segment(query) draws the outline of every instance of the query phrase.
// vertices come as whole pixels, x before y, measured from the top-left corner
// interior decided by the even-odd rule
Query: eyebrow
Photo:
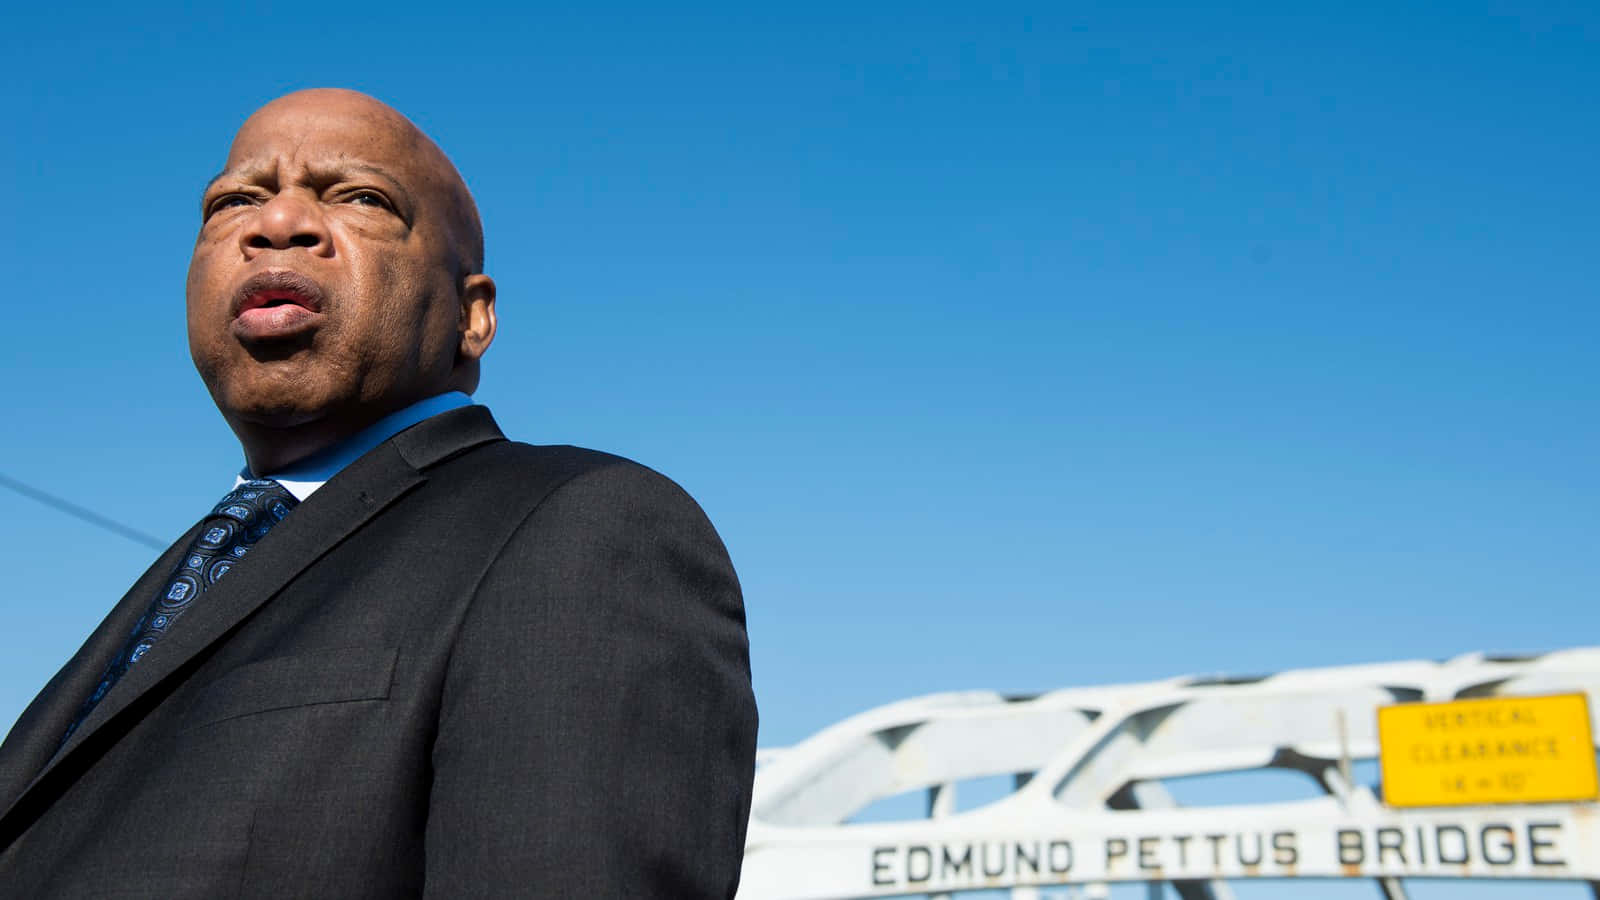
[[[366,163],[340,163],[327,168],[336,168],[342,171],[368,173],[377,175],[387,180],[400,195],[402,200],[410,207],[414,208],[413,198],[400,179],[387,170],[379,166]],[[250,178],[261,169],[246,168],[239,170],[224,169],[209,179],[202,190],[201,198],[202,202],[218,181],[228,177]]]
[[[202,188],[201,196],[203,201],[206,194],[208,194],[214,185],[220,180],[233,173],[225,169],[210,178]]]

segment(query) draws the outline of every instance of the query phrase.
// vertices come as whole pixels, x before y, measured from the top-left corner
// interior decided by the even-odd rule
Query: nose
[[[247,259],[269,250],[284,250],[299,247],[321,255],[332,247],[320,203],[313,197],[303,196],[301,192],[292,190],[278,193],[260,207],[241,234],[242,249]]]

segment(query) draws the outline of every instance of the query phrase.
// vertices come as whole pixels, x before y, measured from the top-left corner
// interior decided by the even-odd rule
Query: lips
[[[292,270],[276,269],[260,273],[246,280],[235,293],[232,303],[233,318],[232,329],[237,338],[248,342],[279,340],[297,337],[316,328],[322,318],[324,291],[313,279]]]

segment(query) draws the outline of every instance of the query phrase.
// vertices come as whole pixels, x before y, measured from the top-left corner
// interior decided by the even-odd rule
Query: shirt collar
[[[298,500],[303,501],[346,466],[397,433],[437,414],[472,404],[470,396],[458,391],[452,391],[423,400],[388,415],[352,436],[329,448],[264,477],[277,481]],[[235,489],[254,476],[246,465],[237,475],[234,484]]]

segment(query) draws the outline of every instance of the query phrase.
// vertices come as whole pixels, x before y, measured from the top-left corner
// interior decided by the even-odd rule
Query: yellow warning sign
[[[1392,807],[1408,807],[1591,800],[1598,796],[1596,756],[1585,693],[1540,696],[1484,698],[1437,703],[1410,703],[1379,708],[1378,727],[1384,801]]]

